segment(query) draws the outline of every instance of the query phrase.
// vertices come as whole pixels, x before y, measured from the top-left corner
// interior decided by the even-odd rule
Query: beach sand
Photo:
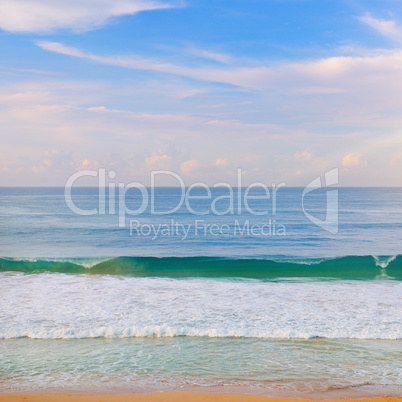
[[[307,399],[279,398],[253,395],[231,394],[175,392],[163,392],[161,393],[121,395],[86,395],[64,394],[40,393],[0,394],[0,402],[72,402],[130,402],[265,402],[311,402]],[[402,402],[402,397],[394,397],[384,396],[382,397],[360,399],[342,399],[342,401],[377,402]],[[327,400],[324,402],[331,402]]]

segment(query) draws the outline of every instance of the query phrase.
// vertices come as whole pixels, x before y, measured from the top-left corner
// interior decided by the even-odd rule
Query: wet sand
[[[2,394],[0,394],[0,402],[69,402],[73,401],[80,402],[309,402],[312,400],[304,399],[281,398],[251,395],[234,394],[204,393],[176,392],[159,392],[161,393],[143,394],[119,395],[87,395],[65,394],[41,393]],[[394,397],[384,396],[382,397],[360,399],[342,399],[342,401],[377,402],[402,402],[402,397]]]

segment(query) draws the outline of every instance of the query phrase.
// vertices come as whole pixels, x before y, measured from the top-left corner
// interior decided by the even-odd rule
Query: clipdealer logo
[[[127,217],[138,217],[145,213],[152,215],[169,216],[184,208],[191,215],[197,216],[212,215],[221,216],[234,215],[241,216],[245,213],[254,216],[266,216],[270,214],[274,217],[277,212],[277,193],[281,188],[286,187],[286,183],[273,184],[269,186],[260,182],[255,182],[246,187],[242,186],[242,169],[237,169],[237,185],[232,187],[229,183],[221,182],[211,186],[201,182],[195,183],[187,187],[180,175],[174,172],[165,170],[151,171],[150,176],[151,185],[147,187],[140,182],[122,183],[116,183],[112,181],[116,176],[115,172],[102,168],[97,170],[83,170],[75,173],[66,181],[64,194],[66,203],[70,210],[76,214],[83,216],[102,215],[118,215],[118,227],[123,228],[127,227]],[[306,210],[305,197],[313,191],[338,184],[338,167],[325,174],[324,185],[320,177],[314,179],[303,190],[301,198],[301,208],[304,214],[312,223],[333,234],[338,233],[338,189],[328,190],[326,196],[326,219],[319,219]],[[74,203],[72,195],[72,188],[77,181],[84,177],[93,177],[98,178],[98,203],[97,208],[88,209],[80,208]],[[157,209],[156,178],[163,175],[168,176],[176,180],[179,194],[176,204],[167,210]],[[242,223],[238,220],[229,229],[237,228],[236,233],[256,235],[285,235],[284,227],[273,219],[269,219],[262,224],[252,224],[249,220]],[[131,234],[135,230],[152,233],[167,233],[169,225],[160,223],[159,230],[154,226],[142,225],[139,220],[132,220],[130,227]],[[205,223],[204,228],[208,226],[210,235],[217,233],[224,236],[228,231],[225,223],[221,229],[212,224]],[[134,188],[137,192],[135,209],[127,204],[127,192]],[[196,220],[193,225],[197,233],[203,232],[199,229],[203,220]],[[225,194],[213,195],[212,190],[217,188],[226,189]],[[271,201],[257,207],[252,205],[252,201]],[[197,199],[203,201],[196,208],[194,203]],[[181,222],[176,222],[176,227],[183,227]],[[270,206],[262,210],[262,205]],[[199,209],[202,203],[204,209]]]

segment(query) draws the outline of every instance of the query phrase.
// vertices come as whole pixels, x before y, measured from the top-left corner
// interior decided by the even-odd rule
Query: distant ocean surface
[[[155,215],[148,206],[139,216],[125,215],[122,222],[107,194],[103,205],[97,188],[73,188],[74,204],[84,211],[105,209],[105,214],[79,215],[67,208],[63,188],[0,188],[0,392],[33,391],[138,392],[222,387],[250,387],[268,395],[278,392],[332,392],[343,389],[352,390],[357,396],[377,394],[401,395],[402,378],[402,248],[402,188],[339,188],[338,233],[331,233],[310,221],[302,209],[302,188],[281,188],[275,201],[258,199],[259,191],[254,189],[249,205],[253,213],[235,204],[234,213],[220,214],[208,213],[210,205],[206,199],[195,198],[189,208],[185,204],[169,215],[160,213],[175,209],[180,199],[180,188],[159,188],[155,189]],[[312,192],[304,199],[304,210],[321,220],[325,220],[327,195],[325,189]],[[141,204],[141,196],[133,190],[126,195],[126,207],[135,211]],[[224,212],[231,202],[222,198],[218,206]],[[224,195],[224,189],[211,189],[214,198]]]

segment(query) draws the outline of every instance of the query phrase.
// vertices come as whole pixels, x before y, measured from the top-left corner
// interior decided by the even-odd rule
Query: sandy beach
[[[21,401],[30,402],[69,402],[73,401],[82,402],[170,402],[186,402],[190,401],[199,402],[277,402],[308,402],[308,399],[276,398],[252,395],[232,394],[200,393],[178,392],[162,392],[164,393],[121,395],[86,395],[64,394],[38,393],[4,394],[0,395],[0,402],[17,402]],[[342,401],[377,402],[393,402],[402,401],[402,397],[395,397],[383,396],[381,397],[358,399],[342,399]]]

